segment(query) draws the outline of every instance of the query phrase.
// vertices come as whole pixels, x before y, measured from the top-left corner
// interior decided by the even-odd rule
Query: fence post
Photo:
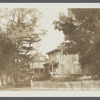
[[[83,82],[81,80],[81,89],[82,91],[84,87],[83,86]]]
[[[30,83],[31,81],[31,89],[33,86],[33,81],[31,79]]]

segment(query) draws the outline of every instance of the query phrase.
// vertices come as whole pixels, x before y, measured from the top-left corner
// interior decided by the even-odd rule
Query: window
[[[63,64],[60,64],[60,73],[63,74],[64,67]]]
[[[40,73],[43,73],[43,69],[40,69]]]
[[[45,57],[40,57],[40,61],[44,61],[45,59]]]
[[[53,71],[54,72],[56,72],[56,68],[54,66]]]
[[[55,61],[59,60],[57,58],[57,53],[55,53]]]
[[[51,53],[49,56],[49,60],[51,61]]]
[[[34,69],[34,74],[39,74],[39,69]]]
[[[33,64],[31,62],[30,67],[31,68],[33,68]]]
[[[73,66],[75,67],[75,73],[78,73],[79,69],[78,70],[78,65]]]
[[[60,60],[63,61],[64,60],[64,56],[61,52],[60,56]]]
[[[76,55],[73,55],[74,61],[78,61],[79,59],[79,58],[78,54],[74,54]]]
[[[53,52],[53,61],[55,61],[55,54]]]
[[[60,61],[60,52],[58,52],[58,61]]]

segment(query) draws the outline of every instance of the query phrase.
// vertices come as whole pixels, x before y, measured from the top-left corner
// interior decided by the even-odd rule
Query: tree
[[[1,69],[3,64],[7,70],[7,72],[12,72],[9,70],[13,69],[14,70],[13,73],[9,73],[14,75],[15,82],[18,82],[18,72],[21,68],[22,65],[23,67],[25,63],[29,63],[31,56],[30,58],[30,54],[29,52],[33,50],[36,50],[34,49],[32,44],[41,40],[41,36],[43,36],[44,35],[46,31],[44,30],[40,30],[40,32],[38,33],[35,32],[36,28],[40,27],[38,25],[37,27],[38,18],[39,20],[41,13],[36,9],[34,8],[30,9],[32,8],[27,9],[29,8],[15,8],[11,9],[1,9],[2,15],[0,17],[1,17],[1,23],[2,23],[1,27],[3,28],[4,32],[3,31],[4,37],[5,38],[3,38],[5,42],[1,44],[4,46],[4,51],[7,51],[6,54],[2,53],[0,54],[7,56],[7,54],[11,65],[11,69],[8,69],[8,63],[8,61],[6,61],[7,66],[4,65],[4,62],[1,61],[1,63],[2,63],[0,67],[1,67]],[[4,58],[3,60],[5,61],[6,59]],[[4,21],[3,23],[2,21],[3,19]],[[7,41],[5,41],[6,39],[7,37]],[[3,34],[1,33],[0,33],[1,35]],[[2,42],[1,39],[0,41]],[[11,58],[13,59],[10,59]],[[11,64],[12,63],[14,64]]]
[[[13,45],[11,40],[5,36],[5,32],[1,29],[0,30],[0,74],[2,85],[4,85],[3,82],[3,74],[7,71],[8,73],[9,68],[11,71],[10,67],[13,66],[13,61],[12,63],[13,59],[12,61],[13,57],[12,51],[13,53],[15,49],[15,45]],[[7,69],[6,66],[7,66],[9,65],[9,66]],[[12,70],[12,72],[13,72],[13,71]]]
[[[55,29],[58,29],[59,31],[63,31],[63,33],[65,36],[65,40],[70,41],[66,43],[66,50],[65,48],[64,53],[74,54],[78,53],[80,56],[80,63],[82,67],[83,69],[84,67],[89,65],[92,71],[91,72],[92,75],[97,74],[100,72],[100,46],[99,48],[100,42],[99,43],[100,35],[100,9],[68,9],[68,16],[66,15],[61,13],[58,21],[54,21]]]

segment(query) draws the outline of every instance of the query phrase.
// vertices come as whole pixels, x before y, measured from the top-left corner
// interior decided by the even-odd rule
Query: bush
[[[40,74],[42,75],[35,76],[31,79],[34,81],[38,81],[49,80],[51,76],[49,75],[51,74]]]
[[[77,78],[76,77],[72,75],[67,75],[69,76],[65,77],[65,81],[77,81]]]
[[[26,80],[24,81],[20,81],[17,83],[17,87],[30,87],[31,85],[31,84],[30,80]]]
[[[75,81],[77,81],[77,78],[72,75],[69,75],[65,77],[56,78],[52,78],[51,81],[62,82]]]
[[[5,85],[10,86],[14,86],[14,83],[13,82],[9,82]]]

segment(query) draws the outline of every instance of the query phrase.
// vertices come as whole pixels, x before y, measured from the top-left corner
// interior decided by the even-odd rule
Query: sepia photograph
[[[46,4],[41,3],[31,4],[25,3],[27,4],[10,4],[0,4],[0,89],[0,93],[6,91],[31,91],[32,94],[35,91],[49,91],[49,93],[56,92],[56,91],[60,92],[67,91],[100,91],[100,35],[100,4],[93,6],[91,3],[90,7],[84,4],[72,4],[64,3],[56,4],[58,3],[52,4]]]

